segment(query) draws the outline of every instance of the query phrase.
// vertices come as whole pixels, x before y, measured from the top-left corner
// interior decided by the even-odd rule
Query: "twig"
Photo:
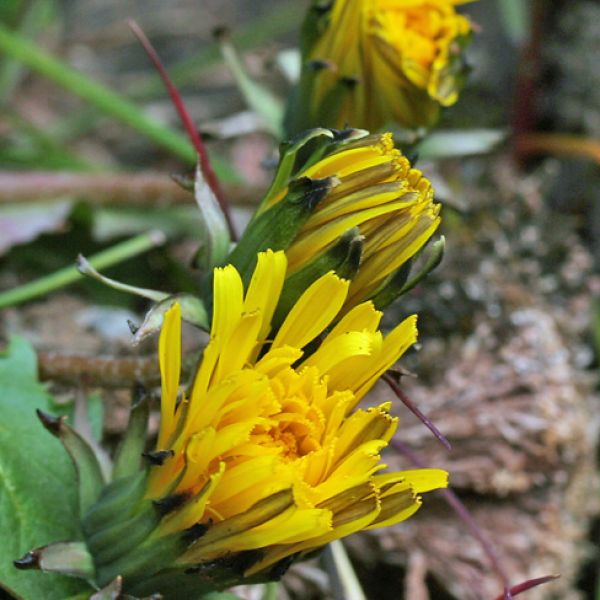
[[[16,305],[43,295],[73,283],[82,277],[74,264],[61,269],[51,274],[34,281],[4,292],[0,293],[0,308]],[[163,244],[166,240],[166,236],[162,232],[154,230],[140,235],[102,251],[93,256],[88,260],[95,269],[102,269],[115,265]]]
[[[193,204],[193,198],[191,193],[179,187],[164,174],[154,173],[119,173],[101,174],[66,172],[17,172],[0,172],[0,203],[7,203],[27,201],[41,201],[63,197],[80,198],[97,203],[140,204],[180,203]]]
[[[91,386],[98,386],[108,388],[122,388],[129,387],[135,383],[150,387],[160,384],[160,375],[157,356],[141,357],[109,357],[66,355],[56,352],[38,352],[38,364],[40,379],[49,380],[71,385],[79,385],[82,381]]]
[[[175,184],[170,178],[163,173],[148,172],[126,173],[95,173],[36,171],[17,172],[5,171],[0,173],[0,203],[31,202],[41,202],[64,197],[72,197],[100,204],[137,205],[141,206],[179,204],[195,205],[192,193]],[[235,205],[246,206],[255,206],[265,190],[232,184],[227,184],[226,189],[228,196],[235,200]]]
[[[234,227],[231,217],[228,203],[223,193],[218,179],[212,167],[208,153],[201,138],[200,134],[184,104],[181,96],[172,81],[155,49],[143,31],[134,20],[129,20],[128,25],[141,44],[149,58],[160,75],[170,95],[172,102],[178,113],[184,127],[198,154],[199,165],[204,178],[217,199],[226,219],[232,240],[236,239]]]
[[[46,352],[40,351],[38,355],[38,366],[40,378],[45,381],[49,380],[69,385],[77,386],[83,382],[88,385],[106,388],[128,388],[137,383],[149,388],[160,384],[160,376],[158,356],[154,355],[139,357],[124,357],[67,355],[57,352]],[[200,350],[186,352],[183,359],[182,370],[182,378],[186,378],[193,370],[197,364]]]
[[[551,134],[533,133],[517,136],[515,139],[515,150],[519,156],[526,156],[544,154],[550,154],[568,156],[573,156],[592,160],[600,165],[600,142],[591,138],[566,134]]]

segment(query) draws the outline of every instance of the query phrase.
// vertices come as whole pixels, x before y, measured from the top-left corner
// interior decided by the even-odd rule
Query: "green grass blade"
[[[0,293],[0,309],[16,305],[45,294],[75,282],[83,277],[74,265],[63,268],[51,274],[31,282],[4,292]],[[164,243],[165,235],[158,231],[151,231],[116,245],[100,252],[89,259],[89,263],[96,269],[100,270],[119,263],[132,257],[136,256]]]
[[[128,125],[182,160],[191,164],[195,163],[197,159],[196,153],[186,136],[155,121],[143,113],[139,106],[116,93],[106,86],[92,79],[52,56],[33,43],[0,24],[0,51],[13,59],[20,61],[30,68],[83,99],[102,112]],[[222,161],[213,161],[215,169],[220,177],[231,180],[237,178],[231,168]]]
[[[25,38],[34,38],[51,23],[55,15],[55,7],[54,2],[46,0],[36,0],[29,5],[19,24],[18,28],[21,34]],[[7,102],[13,94],[25,72],[22,63],[7,56],[0,64],[0,104]]]
[[[512,43],[516,46],[520,46],[528,39],[531,25],[530,20],[531,4],[531,0],[498,0],[500,14],[505,31]]]
[[[307,8],[302,3],[294,2],[289,2],[280,6],[276,6],[268,13],[254,20],[237,31],[232,31],[232,40],[238,50],[244,50],[256,47],[270,42],[275,38],[288,34],[297,30]],[[200,74],[222,61],[222,56],[217,44],[201,51],[196,55],[169,66],[169,73],[174,83],[179,86],[183,85],[199,78]],[[147,80],[128,90],[134,97],[151,97],[161,93],[164,88],[158,76],[154,75]]]

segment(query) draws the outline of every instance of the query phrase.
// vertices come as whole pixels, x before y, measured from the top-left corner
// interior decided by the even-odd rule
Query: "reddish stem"
[[[529,580],[517,585],[513,586],[510,591],[514,596],[518,595],[523,592],[531,589],[538,586],[549,582],[557,579],[560,577],[557,575],[552,575]],[[503,596],[499,596],[496,600],[503,600]]]
[[[139,25],[132,19],[127,22],[130,28],[141,44],[152,63],[161,77],[181,120],[184,127],[198,154],[200,169],[207,183],[217,199],[226,219],[231,237],[235,241],[236,235],[227,201],[223,193],[218,179],[213,169],[205,146],[201,138],[200,134],[184,104],[182,97],[172,81],[155,49]]]
[[[512,600],[513,597],[508,576],[503,567],[499,557],[492,543],[488,538],[486,533],[481,529],[468,509],[458,497],[452,489],[448,488],[439,490],[438,492],[466,525],[473,536],[478,542],[491,563],[493,569],[496,573],[504,586],[504,591],[498,600]],[[414,464],[420,468],[426,468],[426,465],[415,452],[406,445],[398,440],[392,439],[390,443],[397,451],[405,456]]]
[[[448,451],[452,450],[451,444],[441,432],[433,423],[412,401],[400,387],[392,375],[386,373],[381,378],[387,383],[390,388],[409,410],[419,418],[424,425],[429,429],[438,440]]]
[[[511,123],[514,137],[520,137],[535,129],[537,117],[537,102],[539,94],[539,79],[541,56],[541,51],[546,3],[541,0],[533,0],[530,10],[531,29],[529,38],[523,47],[519,49],[520,54],[514,91]],[[517,159],[521,159],[518,147],[515,151]]]

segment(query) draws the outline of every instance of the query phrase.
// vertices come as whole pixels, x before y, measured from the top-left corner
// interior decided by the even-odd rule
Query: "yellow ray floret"
[[[296,107],[308,114],[296,116],[296,122],[311,126],[343,127],[347,124],[375,131],[393,120],[406,128],[431,125],[441,106],[449,106],[457,102],[465,70],[461,55],[472,30],[470,20],[455,9],[464,0],[334,0],[332,8],[321,17],[316,33],[312,30],[312,42],[305,47],[303,77],[306,84],[310,83],[306,95],[306,107]],[[315,69],[315,61],[322,67]]]
[[[295,239],[287,249],[288,275],[299,271],[336,244],[343,234],[356,227],[362,239],[362,256],[358,270],[345,297],[345,310],[374,296],[404,264],[419,252],[432,236],[440,224],[440,205],[435,203],[432,186],[419,170],[412,168],[410,163],[394,145],[392,133],[366,136],[326,156],[296,175],[313,179],[334,178],[338,183],[325,197],[300,229]],[[336,309],[335,300],[343,291],[340,284],[330,280],[321,282],[322,287],[330,285],[332,293],[332,305],[329,311]],[[265,211],[284,198],[287,188],[270,198],[258,211]],[[301,322],[310,322],[304,313]],[[336,286],[341,291],[334,293]],[[320,326],[320,319],[314,326]],[[328,293],[319,289],[318,293]]]
[[[177,304],[167,312],[160,340],[160,356],[163,381],[162,421],[158,450],[170,450],[172,456],[150,473],[147,496],[154,500],[174,493],[187,500],[163,520],[159,530],[163,536],[201,524],[208,526],[207,533],[190,546],[177,562],[182,565],[197,564],[237,552],[261,549],[261,555],[247,573],[259,573],[292,554],[302,553],[359,530],[401,521],[419,508],[421,501],[418,494],[447,485],[445,471],[421,470],[384,474],[380,454],[397,428],[397,419],[391,416],[389,402],[369,409],[355,409],[357,403],[384,370],[390,367],[416,339],[415,317],[410,317],[385,337],[377,330],[381,314],[369,303],[360,304],[339,319],[350,286],[331,272],[320,278],[299,298],[272,342],[268,338],[270,325],[286,273],[285,253],[268,251],[261,254],[246,293],[238,273],[230,266],[214,271],[214,311],[211,338],[187,399],[185,395],[178,399],[181,319]]]

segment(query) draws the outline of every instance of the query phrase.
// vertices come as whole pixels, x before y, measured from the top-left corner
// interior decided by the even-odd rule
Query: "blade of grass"
[[[284,108],[282,100],[265,87],[254,80],[248,73],[236,48],[231,41],[229,31],[223,30],[214,36],[219,43],[224,60],[232,74],[248,106],[263,119],[268,130],[277,139],[281,139],[283,135],[283,120]]]
[[[269,582],[265,584],[261,600],[277,600],[278,594],[279,582]]]
[[[530,8],[528,0],[498,0],[498,5],[503,25],[506,33],[514,46],[521,46],[528,38],[530,31]]]
[[[25,166],[29,165],[37,169],[42,168],[45,163],[49,168],[98,171],[96,166],[72,152],[55,138],[44,130],[31,123],[14,111],[9,109],[4,111],[7,120],[19,133],[25,136],[26,145],[32,145],[28,148],[20,148],[17,142],[13,148],[8,147],[3,150],[7,154],[4,163],[16,161]],[[9,160],[12,155],[13,161]]]
[[[296,31],[306,9],[303,3],[293,2],[288,2],[282,5],[277,5],[268,13],[252,21],[237,31],[232,31],[232,39],[239,50],[249,49],[271,41],[276,38]],[[180,86],[197,79],[201,74],[220,62],[222,58],[220,51],[216,44],[193,56],[183,60],[169,67],[169,71],[174,84]],[[147,80],[129,88],[129,93],[138,98],[144,98],[159,95],[163,88],[161,80],[155,75],[151,75]]]
[[[73,283],[83,277],[74,265],[59,270],[51,274],[34,281],[4,292],[0,293],[0,309],[22,303]],[[123,242],[96,254],[89,259],[90,264],[97,269],[105,269],[147,251],[164,243],[166,239],[165,235],[159,231],[151,231]]]
[[[83,99],[102,112],[131,127],[182,160],[191,164],[196,163],[196,152],[184,135],[161,124],[144,114],[139,106],[49,54],[36,45],[0,24],[0,51],[14,59],[22,62],[30,68]],[[224,161],[215,162],[215,170],[222,179],[238,179],[233,171]]]
[[[36,0],[29,5],[20,22],[18,28],[21,35],[25,38],[34,38],[50,24],[55,14],[55,3],[47,0]],[[7,102],[14,92],[24,74],[25,70],[20,62],[6,56],[0,64],[0,104]]]

